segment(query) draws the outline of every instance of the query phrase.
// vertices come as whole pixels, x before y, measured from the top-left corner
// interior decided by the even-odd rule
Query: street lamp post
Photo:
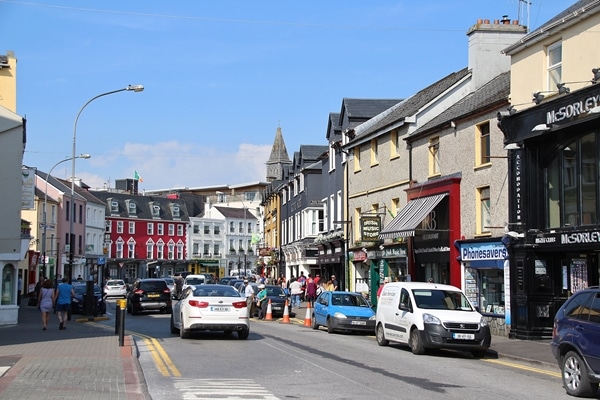
[[[72,280],[72,272],[74,252],[74,242],[75,236],[73,230],[73,226],[76,213],[74,198],[75,186],[76,148],[76,140],[77,124],[82,111],[93,101],[101,97],[125,91],[142,92],[144,89],[143,85],[129,85],[124,88],[103,93],[95,96],[86,102],[80,109],[74,121],[72,151],[71,198],[71,208],[69,211],[69,236],[69,252],[68,275],[69,284]]]
[[[243,208],[244,217],[243,234],[244,232],[243,238],[246,243],[247,243],[247,212],[247,208],[243,200],[243,199],[236,195],[230,195],[240,200],[242,204]],[[247,253],[248,249],[245,249],[244,254],[244,276],[248,277],[247,276]],[[219,191],[214,192],[218,195],[224,195],[226,194],[220,191]],[[239,267],[239,262],[238,264],[238,269]]]
[[[48,173],[47,173],[45,181],[44,199],[42,215],[42,223],[43,227],[42,234],[42,263],[43,275],[46,276],[46,261],[47,221],[47,198],[48,180],[54,168],[63,163],[71,160],[71,157],[69,157],[60,161],[53,165]],[[88,154],[81,154],[75,158],[88,159],[92,156]]]

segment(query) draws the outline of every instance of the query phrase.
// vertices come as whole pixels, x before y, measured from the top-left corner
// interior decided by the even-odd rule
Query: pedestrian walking
[[[46,330],[49,322],[50,314],[54,307],[54,295],[52,285],[52,281],[48,279],[45,279],[41,286],[37,295],[37,306],[41,313],[42,320],[43,326],[43,330]]]
[[[255,295],[254,290],[250,284],[248,279],[244,279],[244,294],[246,299],[248,311],[248,318],[252,318],[254,314],[254,303]]]
[[[292,306],[294,306],[299,309],[301,304],[300,299],[301,295],[303,291],[302,290],[302,285],[299,280],[293,279],[290,285],[290,290],[292,298]]]
[[[311,304],[311,308],[314,304],[314,300],[316,299],[316,292],[317,288],[313,278],[311,274],[308,274],[308,277],[306,281],[305,298],[305,300]]]
[[[68,283],[68,279],[65,277],[63,277],[62,281],[55,290],[53,299],[56,306],[55,307],[59,322],[59,330],[66,330],[66,323],[70,309],[72,299],[75,295],[72,285]]]
[[[333,286],[333,291],[335,291],[339,290],[339,285],[335,275],[331,275],[331,278]]]

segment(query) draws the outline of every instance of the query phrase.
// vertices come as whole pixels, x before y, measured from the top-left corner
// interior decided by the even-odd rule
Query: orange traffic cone
[[[286,324],[290,324],[289,310],[288,306],[288,302],[286,299],[285,303],[283,317],[280,323]]]
[[[306,316],[305,314],[304,326],[310,327],[312,326],[311,319],[311,304],[309,300],[307,303]]]
[[[264,319],[268,321],[272,321],[273,320],[272,313],[272,305],[271,299],[269,299],[265,318]]]

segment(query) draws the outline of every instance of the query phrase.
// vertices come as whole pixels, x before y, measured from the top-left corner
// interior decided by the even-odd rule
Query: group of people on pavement
[[[44,277],[37,293],[37,306],[41,313],[43,330],[47,330],[50,318],[50,313],[55,309],[59,323],[59,330],[65,330],[72,299],[75,295],[73,287],[68,281],[67,277],[63,277],[61,282],[54,289],[53,282],[49,279]]]
[[[302,271],[298,278],[292,277],[289,284],[289,290],[292,301],[292,307],[300,308],[302,301],[309,302],[313,307],[315,299],[324,291],[335,291],[339,289],[338,282],[335,275],[331,275],[330,279],[323,281],[318,273],[314,278],[309,273],[306,277]]]

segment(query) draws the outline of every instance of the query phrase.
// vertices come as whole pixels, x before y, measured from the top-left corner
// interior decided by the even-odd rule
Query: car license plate
[[[155,298],[160,297],[160,294],[148,294],[147,297],[150,298]]]
[[[475,335],[474,334],[458,333],[453,333],[453,339],[464,340],[473,340]]]
[[[211,309],[211,311],[220,312],[227,312],[231,309],[229,307],[225,306],[212,306]]]
[[[356,321],[351,321],[351,325],[366,325],[366,321],[354,320]]]

